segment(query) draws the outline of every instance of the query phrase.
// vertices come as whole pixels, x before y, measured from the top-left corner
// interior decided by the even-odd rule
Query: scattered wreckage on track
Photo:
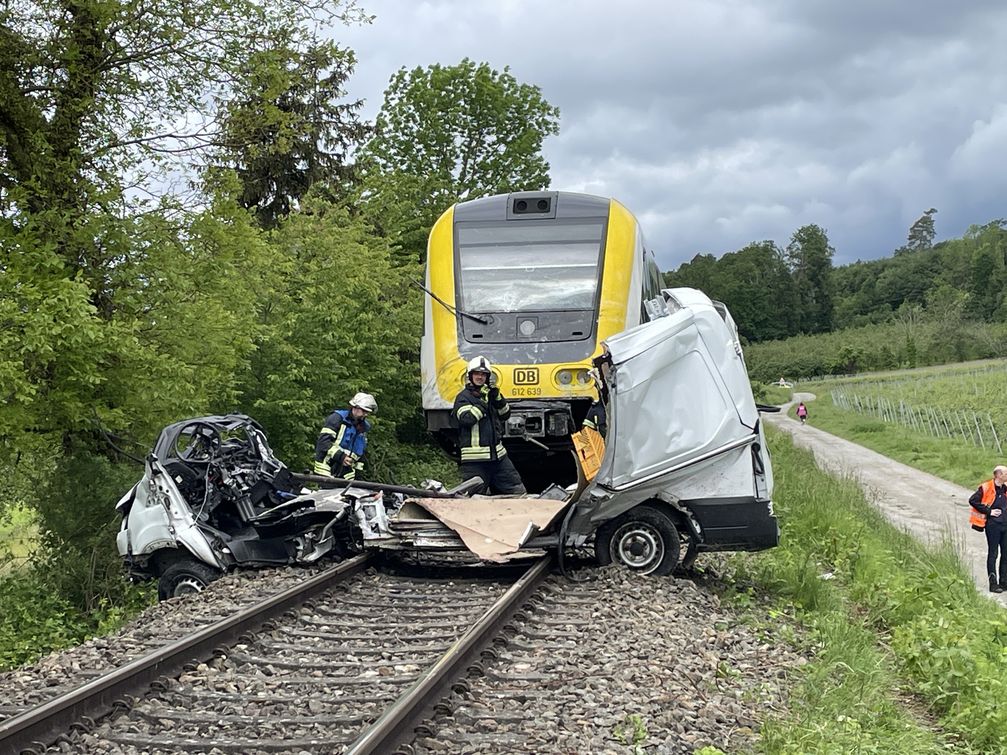
[[[431,553],[468,553],[483,561],[500,562],[556,549],[592,547],[600,564],[618,562],[645,574],[667,574],[705,551],[765,549],[778,544],[778,526],[772,510],[772,471],[735,324],[725,307],[693,289],[666,289],[663,300],[649,303],[660,316],[607,340],[605,354],[597,360],[608,411],[607,439],[586,428],[576,435],[579,483],[566,489],[553,485],[537,496],[470,496],[473,481],[454,490],[409,488],[293,474],[272,453],[261,425],[243,415],[200,417],[165,427],[146,461],[144,476],[116,505],[123,520],[116,545],[133,577],[158,579],[161,599],[197,590],[231,568],[256,565],[307,563],[369,549]],[[324,485],[322,490],[306,491],[303,484]]]

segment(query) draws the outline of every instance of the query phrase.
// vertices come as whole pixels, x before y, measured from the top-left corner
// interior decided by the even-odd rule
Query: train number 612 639
[[[539,387],[513,387],[511,390],[511,395],[516,397],[525,396],[538,396],[542,395],[542,389]]]

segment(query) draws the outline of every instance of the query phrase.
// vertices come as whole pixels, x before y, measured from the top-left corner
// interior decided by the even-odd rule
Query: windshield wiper
[[[451,306],[445,302],[415,279],[412,279],[412,283],[430,296],[457,317],[462,316],[483,324],[489,324],[490,321],[478,315],[471,314]]]

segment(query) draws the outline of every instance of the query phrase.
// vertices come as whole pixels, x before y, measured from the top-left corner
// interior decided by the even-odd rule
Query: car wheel
[[[678,565],[681,545],[677,529],[669,516],[659,509],[648,505],[644,505],[633,509],[599,529],[595,545],[597,561],[603,565],[614,562],[622,564],[632,570],[642,574],[669,575]]]
[[[205,564],[190,558],[183,558],[172,563],[164,570],[159,579],[158,586],[159,600],[165,600],[183,595],[201,592],[208,584],[222,576],[222,572]]]

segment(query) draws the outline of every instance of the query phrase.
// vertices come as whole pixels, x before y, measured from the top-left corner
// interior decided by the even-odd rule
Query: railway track
[[[392,752],[399,743],[413,738],[414,723],[435,704],[549,573],[549,560],[542,559],[516,579],[456,578],[450,579],[363,572],[368,558],[359,557],[132,662],[26,712],[0,722],[0,752],[168,753],[173,752],[346,752],[351,753]]]

